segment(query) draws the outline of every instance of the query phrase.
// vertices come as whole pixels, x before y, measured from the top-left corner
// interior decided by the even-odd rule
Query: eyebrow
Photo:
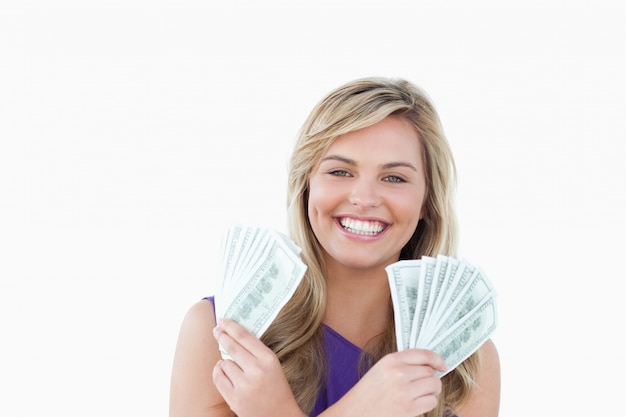
[[[399,167],[406,167],[411,169],[416,172],[418,172],[417,168],[412,164],[407,162],[401,161],[397,161],[391,162],[381,165],[383,169],[387,169]],[[329,160],[334,160],[339,161],[345,163],[349,165],[355,166],[358,164],[352,159],[337,155],[330,155],[323,158],[320,162],[323,162]]]

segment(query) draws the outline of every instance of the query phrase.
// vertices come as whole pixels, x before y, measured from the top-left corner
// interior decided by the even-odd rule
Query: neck
[[[327,287],[327,301],[324,321],[329,326],[356,345],[363,348],[368,341],[382,332],[388,327],[391,312],[390,305],[390,291],[386,272],[384,268],[375,270],[354,270],[336,267],[328,270],[326,275]]]

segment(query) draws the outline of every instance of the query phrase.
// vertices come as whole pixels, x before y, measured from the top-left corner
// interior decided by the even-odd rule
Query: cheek
[[[425,211],[423,207],[423,200],[420,198],[410,198],[405,201],[397,206],[397,211],[398,215],[405,219],[411,225],[411,229],[414,230],[420,220],[424,217]]]
[[[320,213],[325,211],[325,207],[328,206],[328,192],[318,185],[316,181],[312,180],[310,184],[309,191],[307,207],[310,218],[319,214]]]
[[[307,215],[310,222],[314,229],[317,223],[317,219],[320,213],[320,198],[322,197],[319,192],[316,192],[317,188],[313,184],[309,191],[307,205]]]
[[[324,234],[323,231],[323,220],[325,211],[319,199],[320,195],[314,192],[310,192],[307,207],[307,214],[309,223],[313,234],[319,242],[321,237],[323,239]]]
[[[317,211],[315,208],[314,201],[310,197],[307,204],[307,215],[310,223],[314,226],[315,226],[316,217],[317,215]]]

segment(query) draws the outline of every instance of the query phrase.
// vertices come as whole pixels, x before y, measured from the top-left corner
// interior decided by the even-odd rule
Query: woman
[[[290,163],[288,199],[289,231],[292,239],[302,248],[302,257],[308,268],[299,288],[259,341],[239,324],[227,319],[216,321],[211,300],[202,300],[192,307],[183,321],[173,366],[170,406],[170,417],[217,416],[263,417],[268,416],[430,416],[489,417],[498,415],[500,390],[499,358],[493,342],[488,340],[477,352],[440,380],[436,372],[445,370],[444,360],[432,351],[417,349],[397,351],[389,286],[385,266],[402,259],[413,259],[440,254],[455,256],[456,226],[453,199],[456,173],[453,158],[434,107],[423,92],[405,80],[370,78],[353,81],[331,92],[313,110],[300,131]],[[232,360],[221,360],[218,343],[230,354]]]

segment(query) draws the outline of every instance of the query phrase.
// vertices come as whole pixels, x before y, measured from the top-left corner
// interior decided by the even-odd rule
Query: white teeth
[[[384,224],[378,222],[368,221],[364,221],[347,218],[340,218],[340,224],[345,228],[351,232],[356,234],[367,235],[374,235],[380,233],[384,228]]]

